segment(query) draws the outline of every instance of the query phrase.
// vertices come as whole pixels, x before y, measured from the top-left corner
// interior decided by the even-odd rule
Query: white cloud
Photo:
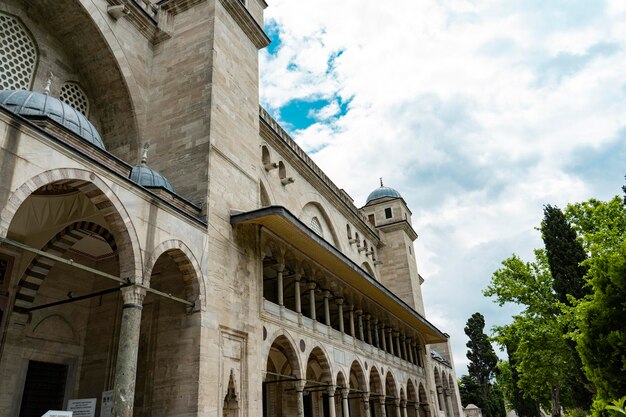
[[[480,294],[500,261],[514,252],[527,257],[541,242],[536,230],[545,203],[560,205],[592,197],[608,198],[610,194],[598,195],[598,189],[618,193],[625,169],[616,162],[605,166],[596,159],[589,161],[607,171],[605,177],[586,177],[580,167],[580,154],[616,147],[626,155],[625,147],[616,145],[626,121],[626,40],[626,11],[621,0],[611,0],[604,11],[601,2],[562,2],[549,7],[543,1],[459,0],[396,0],[393,4],[358,0],[305,2],[273,0],[265,15],[280,28],[281,44],[276,55],[261,53],[261,101],[269,110],[276,110],[294,99],[325,98],[333,102],[312,115],[318,122],[293,134],[300,144],[340,187],[347,189],[358,205],[376,185],[379,176],[402,193],[414,214],[414,224],[420,236],[415,246],[420,272],[427,280],[423,288],[428,317],[452,336],[458,373],[466,372],[464,323],[475,310],[485,314],[488,325],[502,324],[508,316]],[[351,100],[346,114],[341,116],[334,97]]]

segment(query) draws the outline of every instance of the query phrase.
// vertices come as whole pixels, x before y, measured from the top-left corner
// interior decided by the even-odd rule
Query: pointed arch
[[[117,245],[120,265],[120,277],[133,280],[142,281],[142,266],[140,246],[136,232],[129,215],[120,200],[106,183],[95,173],[86,170],[67,168],[44,171],[28,180],[10,194],[6,205],[0,214],[0,237],[6,237],[10,228],[11,223],[17,211],[28,197],[37,190],[46,185],[59,185],[76,189],[89,199],[104,218],[109,231],[113,234]]]
[[[155,264],[161,256],[166,255],[170,257],[181,273],[183,282],[186,286],[186,298],[195,304],[192,310],[197,311],[201,309],[206,309],[206,290],[204,277],[200,266],[196,258],[189,247],[182,241],[175,239],[171,239],[161,243],[152,251],[152,255],[147,260],[144,270],[144,276],[143,281],[145,285],[150,285],[150,279]]]
[[[333,384],[333,374],[330,361],[327,354],[321,346],[317,345],[312,349],[307,361],[307,375],[306,377],[308,381],[310,377],[308,373],[309,371],[309,365],[314,364],[319,367],[320,375],[315,375],[319,380],[321,382],[328,384]]]
[[[279,331],[273,335],[271,344],[267,347],[265,355],[267,364],[270,364],[272,352],[276,352],[282,354],[286,360],[291,370],[291,375],[297,379],[303,379],[304,377],[302,370],[302,367],[299,356],[296,349],[296,344],[292,337],[287,332]],[[281,367],[275,366],[278,371],[280,371]]]
[[[100,225],[95,223],[83,221],[78,221],[64,228],[48,241],[40,250],[46,253],[57,256],[62,256],[75,244],[87,236],[96,235],[103,239],[109,246],[114,253],[117,249],[117,245],[113,236],[107,229]],[[38,291],[41,286],[56,262],[42,255],[36,255],[30,262],[23,275],[18,282],[15,301],[13,311],[18,312],[23,312],[32,307]]]

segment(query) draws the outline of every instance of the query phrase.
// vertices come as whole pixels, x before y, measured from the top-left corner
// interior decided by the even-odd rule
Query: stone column
[[[331,293],[327,290],[323,292],[324,301],[324,305],[325,323],[327,326],[331,327],[331,320],[330,313],[329,300]]]
[[[407,340],[403,333],[400,338],[401,339],[402,351],[402,358],[407,361],[408,361],[407,341]]]
[[[379,398],[379,406],[381,413],[380,412],[381,417],[386,417],[386,410],[385,397],[383,396]]]
[[[139,342],[141,319],[142,304],[146,294],[145,289],[135,286],[130,286],[121,289],[123,300],[123,308],[120,329],[118,350],[114,380],[112,416],[116,417],[133,417],[133,412]]]
[[[401,417],[408,417],[407,408],[407,400],[402,400],[401,399],[400,404]]]
[[[303,394],[304,388],[306,384],[306,381],[302,380],[297,380],[299,381],[294,382],[295,387],[297,396],[297,417],[304,417],[304,403]]]
[[[399,332],[394,330],[393,335],[396,343],[395,344],[396,356],[400,358],[402,358],[402,354],[401,349]]]
[[[367,343],[371,345],[372,345],[372,338],[371,319],[371,315],[369,314],[366,315],[367,323]]]
[[[421,350],[419,343],[416,343],[415,349],[416,361],[418,366],[423,367],[424,365],[422,361]]]
[[[452,397],[451,390],[449,389],[445,389],[444,392],[446,400],[446,404],[448,411],[448,416],[450,417],[454,417],[454,410],[452,401]]]
[[[369,393],[364,393],[362,397],[363,407],[364,413],[364,417],[371,417],[370,407],[369,398]]]
[[[358,319],[358,323],[359,337],[360,340],[364,341],[364,337],[363,320],[363,311],[359,309],[359,310],[356,311]]]
[[[341,391],[342,399],[342,403],[343,417],[350,417],[349,405],[348,400],[349,402],[349,388],[342,388]]]
[[[413,349],[413,343],[411,339],[409,337],[407,340],[408,344],[407,349],[409,360],[412,364],[415,364],[414,360]]]
[[[336,302],[338,306],[339,322],[339,329],[342,334],[342,337],[345,332],[344,322],[343,305],[344,299],[340,297],[336,299]]]
[[[302,313],[301,304],[301,287],[300,289],[301,274],[296,272],[295,277],[294,289],[295,295],[295,304],[296,314],[297,312],[300,318]]]
[[[393,330],[393,329],[390,327],[386,329],[386,331],[388,335],[388,340],[389,352],[393,357],[394,353],[393,336],[392,334]]]
[[[402,417],[401,414],[401,409],[400,404],[401,404],[399,399],[395,399],[394,401],[395,417]]]
[[[311,318],[314,322],[315,321],[317,320],[316,316],[316,312],[315,293],[316,283],[312,281],[309,281],[308,284],[310,299],[310,310]]]
[[[285,267],[284,263],[280,263],[278,266],[277,276],[278,296],[278,303],[281,308],[285,307],[284,306],[284,295],[283,291],[284,291],[283,277],[284,267]]]
[[[375,316],[372,320],[373,321],[372,326],[374,330],[374,339],[373,341],[376,348],[380,349],[380,342],[378,330],[378,320]]]
[[[415,409],[415,415],[416,417],[420,417],[420,404],[418,400],[414,405]]]
[[[329,417],[336,417],[335,398],[335,392],[336,388],[334,385],[330,385],[332,386],[329,386],[327,391],[328,397]]]
[[[383,351],[387,352],[387,347],[385,333],[385,327],[384,323],[382,323],[380,324],[380,328],[382,343],[382,347]]]
[[[436,388],[438,401],[439,401],[439,410],[445,412],[446,410],[445,397],[444,399],[443,389],[441,386],[437,386]]]
[[[350,335],[354,338],[356,337],[355,332],[354,310],[354,305],[350,305],[349,310],[349,321]]]

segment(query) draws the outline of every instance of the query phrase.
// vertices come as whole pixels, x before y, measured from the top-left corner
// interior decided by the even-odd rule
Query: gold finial
[[[381,176],[380,179],[380,187],[383,187],[383,180]]]
[[[53,79],[54,75],[50,70],[48,73],[48,77],[44,86],[44,91],[42,92],[46,95],[49,95],[50,91],[51,84]]]
[[[141,165],[145,166],[146,164],[147,166],[148,155],[149,143],[145,143],[143,147],[143,150],[141,160]]]

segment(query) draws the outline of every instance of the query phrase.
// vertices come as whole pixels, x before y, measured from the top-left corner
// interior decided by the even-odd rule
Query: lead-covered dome
[[[135,182],[145,187],[152,188],[164,188],[172,192],[175,192],[172,185],[163,175],[156,171],[144,165],[133,167],[131,172],[130,179]]]
[[[2,90],[0,93],[0,104],[6,107],[14,113],[24,116],[46,116],[65,127],[87,141],[104,150],[105,146],[99,134],[95,128],[82,113],[71,106],[54,97],[41,93],[24,90]]]
[[[399,192],[392,188],[380,185],[381,186],[370,193],[366,200],[366,204],[374,200],[382,198],[403,198]]]

